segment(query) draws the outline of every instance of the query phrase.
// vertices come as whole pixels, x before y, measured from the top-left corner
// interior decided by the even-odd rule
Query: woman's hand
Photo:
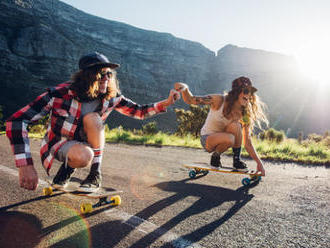
[[[170,104],[168,105],[171,105],[175,103],[175,101],[176,101],[180,99],[180,93],[177,91],[172,89],[169,94],[168,100]]]
[[[184,91],[186,89],[188,89],[188,85],[184,83],[178,82],[174,84],[174,89],[179,92]]]
[[[257,164],[257,171],[260,172],[261,176],[265,176],[265,170],[263,166],[262,162],[261,162]]]
[[[179,100],[180,98],[180,93],[173,89],[172,89],[169,94],[168,98],[162,102],[163,107],[167,108],[169,106],[175,103],[175,101]]]

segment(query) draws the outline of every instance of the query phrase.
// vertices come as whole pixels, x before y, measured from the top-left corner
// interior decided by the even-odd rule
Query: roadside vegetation
[[[309,135],[306,139],[299,143],[297,139],[286,138],[283,132],[280,132],[273,129],[265,130],[266,134],[273,133],[279,135],[274,139],[253,137],[252,141],[259,155],[263,159],[268,159],[278,161],[297,162],[307,164],[317,164],[330,166],[330,136],[323,137],[316,134]],[[120,127],[111,130],[107,130],[106,135],[106,141],[112,143],[141,144],[147,145],[178,146],[197,148],[202,148],[200,144],[199,137],[194,137],[193,135],[189,134],[182,136],[175,134],[168,134],[161,132],[151,134],[149,133],[145,133],[141,130],[125,130]],[[243,147],[242,157],[246,157],[249,155]],[[231,150],[226,153],[231,155]],[[317,140],[313,139],[318,136]]]
[[[142,129],[126,130],[120,126],[110,130],[107,125],[105,129],[106,135],[106,142],[111,143],[120,143],[136,145],[173,146],[196,148],[202,149],[199,139],[199,130],[206,117],[207,108],[202,108],[195,106],[191,106],[189,110],[175,109],[177,117],[178,125],[177,132],[173,134],[169,133],[165,133],[158,130],[156,122],[152,121],[142,127]],[[277,161],[296,162],[311,165],[323,165],[330,166],[330,132],[328,131],[322,135],[316,134],[309,134],[305,139],[301,133],[297,139],[286,137],[284,132],[270,128],[261,132],[251,138],[260,158]],[[32,138],[42,138],[46,130],[47,118],[43,118],[39,124],[29,127],[29,136]],[[243,157],[249,157],[246,151],[243,147],[242,154]],[[231,155],[231,149],[226,153]],[[3,130],[0,134],[4,135]]]

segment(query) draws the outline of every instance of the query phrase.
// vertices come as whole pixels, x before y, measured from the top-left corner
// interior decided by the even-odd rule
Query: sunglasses
[[[102,81],[105,77],[106,75],[108,79],[111,78],[112,74],[112,72],[108,71],[104,72],[101,72],[99,73],[101,77],[101,79]]]
[[[250,94],[252,95],[252,93],[250,89],[248,88],[243,88],[243,91],[242,89],[243,94],[247,95]]]

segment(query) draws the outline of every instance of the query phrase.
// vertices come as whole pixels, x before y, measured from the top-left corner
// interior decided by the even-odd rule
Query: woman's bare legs
[[[242,142],[242,128],[240,123],[238,122],[232,122],[226,127],[225,132],[217,133],[209,135],[206,141],[206,149],[209,151],[213,151],[217,152],[213,154],[211,159],[211,163],[212,165],[216,164],[220,164],[220,158],[220,154],[225,151],[231,147],[233,148],[234,156],[234,166],[236,167],[238,161],[240,161],[240,154]],[[218,158],[219,162],[214,162]]]

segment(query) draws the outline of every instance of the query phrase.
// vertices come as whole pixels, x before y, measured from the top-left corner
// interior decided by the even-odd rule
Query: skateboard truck
[[[121,204],[121,198],[118,194],[122,192],[123,191],[117,191],[113,193],[105,192],[103,194],[96,192],[95,191],[94,196],[92,192],[90,195],[83,193],[78,194],[74,192],[78,192],[76,191],[67,191],[60,187],[55,188],[55,190],[61,191],[67,193],[69,193],[73,195],[85,197],[94,199],[98,199],[98,202],[95,204],[89,203],[91,202],[83,203],[80,206],[80,212],[83,214],[91,213],[94,209],[105,205],[116,206]],[[51,196],[53,193],[53,187],[51,186],[43,188],[43,195],[47,196]],[[108,194],[112,195],[111,198]],[[107,199],[110,197],[110,201]]]
[[[218,169],[210,166],[204,163],[194,163],[196,164],[184,165],[184,166],[190,169],[189,173],[189,177],[192,179],[196,178],[196,176],[200,174],[205,175],[207,175],[210,171],[226,173],[235,174],[241,174],[250,176],[242,179],[241,183],[245,186],[249,186],[251,183],[258,182],[261,180],[262,176],[255,171],[249,170],[251,171],[244,172],[238,171],[232,168],[224,167],[222,167]]]
[[[80,210],[82,214],[84,214],[91,213],[94,208],[97,208],[105,205],[116,206],[121,204],[121,197],[118,195],[114,195],[116,196],[111,197],[109,202],[108,197],[104,197],[100,198],[98,202],[97,203],[93,205],[90,203],[82,203],[80,207]]]

